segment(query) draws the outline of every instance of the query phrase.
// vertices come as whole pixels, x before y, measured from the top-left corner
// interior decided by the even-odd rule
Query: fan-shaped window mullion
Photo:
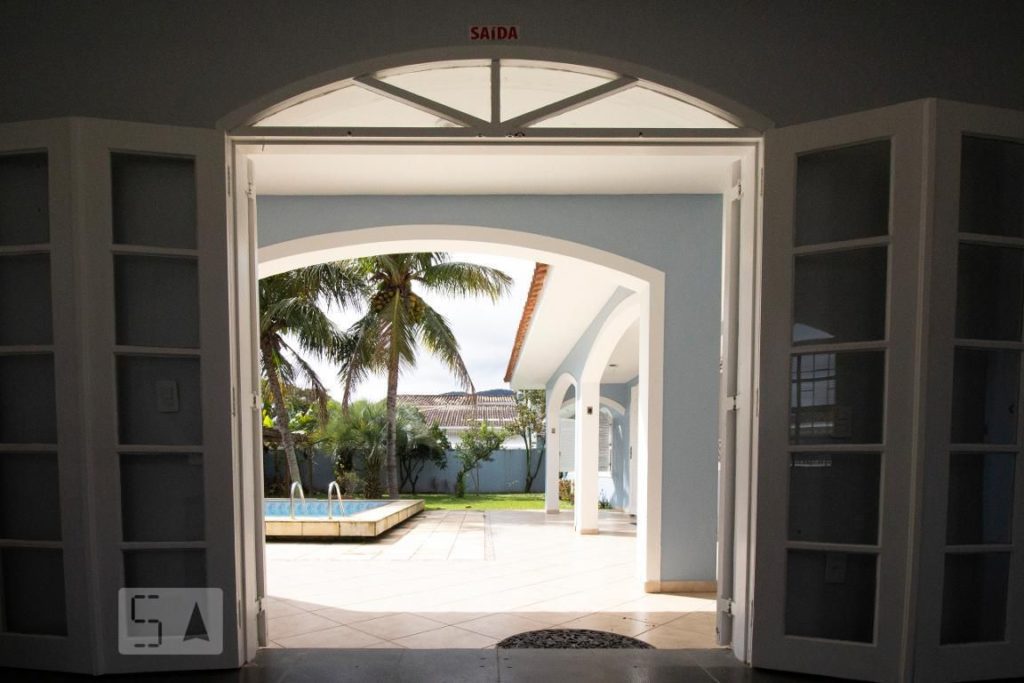
[[[432,135],[432,129],[456,126],[462,130],[450,134],[459,137],[491,137],[531,135],[546,135],[635,136],[638,129],[675,134],[695,129],[736,128],[733,124],[684,95],[624,74],[572,65],[523,60],[460,60],[418,65],[368,74],[338,84],[337,89],[302,101],[264,117],[254,125],[261,127],[322,128],[338,127],[351,128],[348,134],[383,136],[419,134]]]
[[[364,76],[354,79],[359,85],[383,96],[390,98],[417,109],[437,116],[454,124],[472,127],[477,126],[486,126],[487,122],[471,115],[431,99],[385,82],[371,76]]]
[[[609,96],[634,85],[638,79],[624,76],[615,80],[565,98],[504,122],[506,126],[510,128],[527,127],[586,105]]]

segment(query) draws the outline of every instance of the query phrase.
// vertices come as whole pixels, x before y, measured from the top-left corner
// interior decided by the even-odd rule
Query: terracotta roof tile
[[[517,365],[525,338],[529,330],[538,299],[543,289],[549,267],[547,264],[537,262],[535,266],[532,280],[522,314],[504,379],[506,383],[510,381]]]

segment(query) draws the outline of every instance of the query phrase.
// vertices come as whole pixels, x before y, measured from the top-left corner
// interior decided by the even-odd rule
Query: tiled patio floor
[[[572,512],[548,515],[541,511],[456,512],[426,511],[375,542],[319,544],[305,543],[267,543],[268,631],[273,646],[289,648],[486,648],[514,633],[557,626],[598,629],[636,637],[660,648],[714,648],[714,595],[645,594],[634,575],[635,527],[624,513],[602,512],[599,536],[576,536],[572,531]]]

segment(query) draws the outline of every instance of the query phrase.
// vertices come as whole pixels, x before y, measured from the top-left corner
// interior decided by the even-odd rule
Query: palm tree
[[[428,252],[376,256],[357,259],[371,287],[368,312],[349,329],[350,345],[341,373],[345,389],[343,406],[347,405],[351,389],[368,373],[378,371],[387,372],[387,453],[386,466],[388,493],[391,498],[399,497],[399,473],[396,450],[398,378],[402,368],[414,366],[419,343],[445,364],[461,386],[471,393],[476,392],[460,353],[459,345],[446,319],[422,299],[414,289],[427,293],[467,296],[487,296],[494,302],[509,291],[513,280],[500,270],[472,263],[452,262],[447,253]]]
[[[366,498],[379,498],[381,493],[380,469],[386,450],[386,420],[384,402],[369,402],[365,400],[360,400],[352,404],[347,412],[336,415],[332,420],[328,430],[335,445],[335,455],[337,460],[348,461],[347,468],[354,472],[354,456],[359,456],[363,459],[364,491]]]
[[[289,428],[289,415],[285,397],[284,384],[293,385],[302,378],[309,385],[320,416],[320,424],[326,424],[328,395],[323,384],[313,369],[299,352],[318,357],[335,357],[346,345],[345,334],[327,317],[325,309],[333,305],[346,306],[359,298],[366,288],[363,273],[350,262],[335,262],[311,266],[264,278],[259,283],[260,320],[259,337],[262,371],[271,395],[275,424],[280,434],[291,482],[301,482],[293,436]],[[291,346],[285,337],[291,337],[297,342],[298,350]]]

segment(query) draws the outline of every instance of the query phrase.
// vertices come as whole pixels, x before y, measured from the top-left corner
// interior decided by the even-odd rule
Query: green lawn
[[[402,494],[402,498],[413,498],[425,500],[425,509],[430,510],[540,510],[544,509],[544,493],[485,493],[479,494],[467,493],[464,498],[458,498],[450,494],[424,493],[426,494]],[[560,501],[560,508],[564,510],[572,510],[571,502]]]

